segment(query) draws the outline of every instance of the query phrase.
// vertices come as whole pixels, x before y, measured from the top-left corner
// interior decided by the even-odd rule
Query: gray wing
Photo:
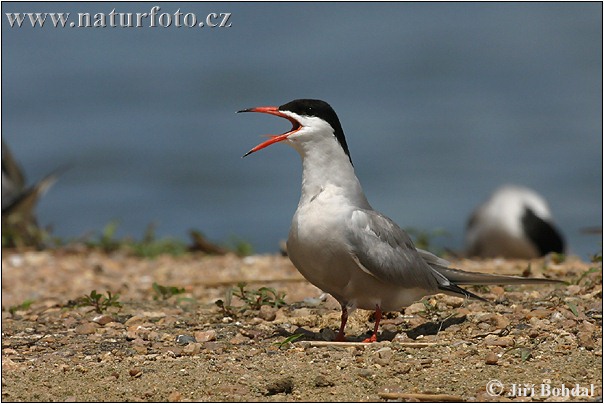
[[[359,209],[353,212],[348,231],[348,238],[352,255],[363,270],[369,274],[385,282],[391,282],[408,288],[419,287],[433,292],[442,291],[449,294],[485,300],[456,285],[458,284],[484,285],[493,284],[523,284],[560,282],[550,279],[528,278],[468,272],[450,268],[450,263],[424,250],[416,249],[408,234],[389,218],[375,211]]]
[[[380,213],[370,210],[358,209],[353,212],[347,231],[347,235],[352,255],[364,271],[382,281],[396,284],[410,288],[417,287],[432,291],[438,290],[441,283],[448,283],[445,277],[441,275],[430,267],[415,247],[409,236],[394,222]]]

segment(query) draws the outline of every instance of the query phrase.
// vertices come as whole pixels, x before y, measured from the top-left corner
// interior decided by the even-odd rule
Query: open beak
[[[284,118],[288,120],[292,123],[292,128],[291,130],[280,135],[267,135],[269,139],[253,148],[241,157],[245,157],[250,154],[267,147],[275,143],[280,142],[287,139],[290,135],[296,132],[302,128],[302,125],[296,120],[280,111],[278,107],[272,106],[267,106],[265,107],[259,107],[246,109],[238,111],[238,113],[243,112],[256,112],[270,114]]]

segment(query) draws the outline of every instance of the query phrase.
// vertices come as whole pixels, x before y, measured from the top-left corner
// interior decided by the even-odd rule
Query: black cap
[[[280,106],[278,110],[293,112],[299,115],[308,116],[312,116],[320,118],[327,122],[334,129],[334,135],[348,157],[352,165],[352,162],[344,134],[343,130],[336,113],[330,105],[324,101],[312,99],[297,99]]]

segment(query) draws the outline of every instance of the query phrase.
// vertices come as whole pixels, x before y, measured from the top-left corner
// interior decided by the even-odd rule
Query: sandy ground
[[[357,309],[348,322],[349,345],[320,343],[332,338],[339,324],[339,307],[331,298],[319,302],[320,291],[303,280],[286,257],[258,256],[242,258],[231,255],[217,257],[191,254],[178,258],[163,256],[153,260],[136,258],[119,251],[110,255],[92,250],[67,249],[36,252],[2,251],[2,401],[374,401],[401,400],[520,401],[602,401],[602,265],[570,258],[560,265],[544,260],[526,261],[456,261],[454,266],[472,271],[517,274],[530,271],[531,276],[556,278],[569,282],[565,285],[469,288],[492,303],[475,302],[438,294],[384,318],[377,344],[358,344],[373,328],[371,313]],[[229,290],[244,280],[248,291],[268,287],[285,294],[286,307],[263,306],[260,310],[233,296],[228,309],[220,309],[215,303],[219,298],[228,303]],[[111,307],[99,314],[90,306],[77,306],[78,299],[92,291],[118,293],[122,307]],[[152,284],[184,288],[184,293],[161,297]]]

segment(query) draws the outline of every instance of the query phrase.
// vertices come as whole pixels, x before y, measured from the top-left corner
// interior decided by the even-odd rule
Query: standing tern
[[[308,281],[334,297],[342,307],[341,322],[336,341],[344,341],[344,331],[349,312],[355,308],[375,310],[375,323],[373,335],[364,342],[376,342],[382,311],[400,310],[425,296],[443,292],[455,296],[485,300],[457,285],[516,284],[557,282],[547,279],[525,278],[466,272],[450,268],[448,262],[428,252],[416,248],[407,233],[391,220],[371,207],[356,176],[342,127],[334,110],[324,100],[298,99],[277,107],[273,106],[250,108],[237,112],[257,112],[279,116],[292,122],[292,129],[280,135],[271,135],[268,140],[251,149],[244,157],[275,143],[286,142],[301,155],[303,168],[301,197],[292,221],[287,244],[288,254],[293,264]]]
[[[541,257],[551,252],[563,253],[565,248],[563,238],[560,232],[553,223],[552,216],[546,201],[534,191],[525,187],[514,185],[505,185],[498,188],[487,201],[480,205],[471,215],[466,228],[466,256],[518,258],[527,259]]]

